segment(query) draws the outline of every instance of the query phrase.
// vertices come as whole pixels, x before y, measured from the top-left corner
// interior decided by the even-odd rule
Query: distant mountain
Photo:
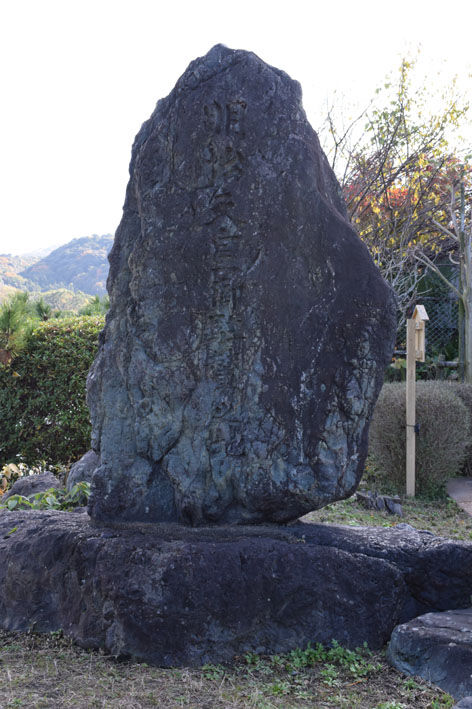
[[[28,258],[32,258],[36,261],[42,258],[44,258],[57,248],[58,248],[63,244],[54,244],[56,245],[47,247],[35,249],[25,253],[21,254],[21,257],[25,259]]]
[[[15,256],[8,254],[0,254],[0,287],[5,286],[8,290],[15,289],[26,290],[30,291],[34,289],[33,284],[19,274],[22,271],[34,264],[39,259],[32,256]]]
[[[22,278],[29,284],[24,286],[4,281],[5,285],[14,285],[20,289],[48,291],[59,289],[67,289],[93,295],[104,295],[106,291],[106,281],[109,267],[107,256],[113,244],[113,236],[109,234],[101,236],[95,235],[89,237],[77,238],[54,250],[44,258],[37,260],[18,274]]]

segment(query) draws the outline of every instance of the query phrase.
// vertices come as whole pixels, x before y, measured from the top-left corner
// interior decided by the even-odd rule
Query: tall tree
[[[50,305],[45,303],[44,299],[41,297],[34,303],[34,310],[36,315],[40,320],[45,321],[49,320],[52,315],[52,309]]]
[[[0,363],[4,364],[8,363],[19,347],[25,333],[25,323],[27,318],[28,306],[28,293],[24,292],[17,292],[4,303],[0,307]]]
[[[460,126],[467,114],[469,104],[459,100],[454,86],[441,97],[438,110],[430,112],[430,88],[412,90],[413,62],[402,60],[396,81],[386,83],[370,106],[345,128],[335,116],[333,109],[327,113],[328,153],[343,188],[349,215],[386,279],[397,294],[399,310],[399,328],[403,327],[408,308],[415,300],[419,281],[425,268],[440,253],[449,253],[455,249],[455,241],[449,232],[450,214],[450,184],[456,182],[460,169],[458,157],[453,155],[449,143],[449,135]]]

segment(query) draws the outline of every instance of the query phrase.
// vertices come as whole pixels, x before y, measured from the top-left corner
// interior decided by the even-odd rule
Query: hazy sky
[[[212,0],[153,0],[0,0],[0,48],[2,100],[0,115],[0,253],[22,253],[95,233],[114,232],[121,217],[132,141],[142,122],[148,118],[159,98],[167,95],[190,61],[220,42],[234,48],[249,49],[301,82],[306,112],[316,130],[328,96],[335,91],[362,107],[388,72],[395,69],[402,55],[422,44],[421,64],[435,86],[448,81],[455,72],[465,78],[472,65],[472,2],[463,0],[448,4],[434,0],[356,0],[324,0],[239,0],[235,2]]]

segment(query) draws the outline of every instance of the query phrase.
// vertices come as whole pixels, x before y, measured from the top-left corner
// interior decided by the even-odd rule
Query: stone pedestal
[[[176,525],[123,525],[119,528],[92,525],[86,513],[18,511],[0,513],[0,627],[10,630],[48,632],[61,629],[83,647],[106,649],[111,654],[137,658],[161,666],[195,665],[228,661],[244,652],[280,653],[315,642],[329,643],[333,639],[352,649],[366,641],[371,648],[380,648],[387,642],[395,626],[427,611],[461,607],[468,603],[472,584],[472,544],[443,540],[407,527],[388,529],[336,527],[302,524],[285,527],[214,527],[191,529]]]

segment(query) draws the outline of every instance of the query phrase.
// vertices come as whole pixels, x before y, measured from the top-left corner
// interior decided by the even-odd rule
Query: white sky
[[[388,72],[395,70],[402,56],[422,44],[421,65],[436,87],[457,73],[467,88],[465,77],[472,67],[472,1],[460,0],[448,4],[434,0],[322,0],[188,0],[0,0],[0,54],[1,78],[0,141],[0,253],[20,253],[63,243],[80,236],[114,232],[121,218],[132,142],[142,122],[149,117],[157,100],[168,93],[191,60],[206,53],[216,43],[251,50],[267,62],[281,68],[302,84],[306,113],[316,130],[328,96],[335,91],[363,107]]]

